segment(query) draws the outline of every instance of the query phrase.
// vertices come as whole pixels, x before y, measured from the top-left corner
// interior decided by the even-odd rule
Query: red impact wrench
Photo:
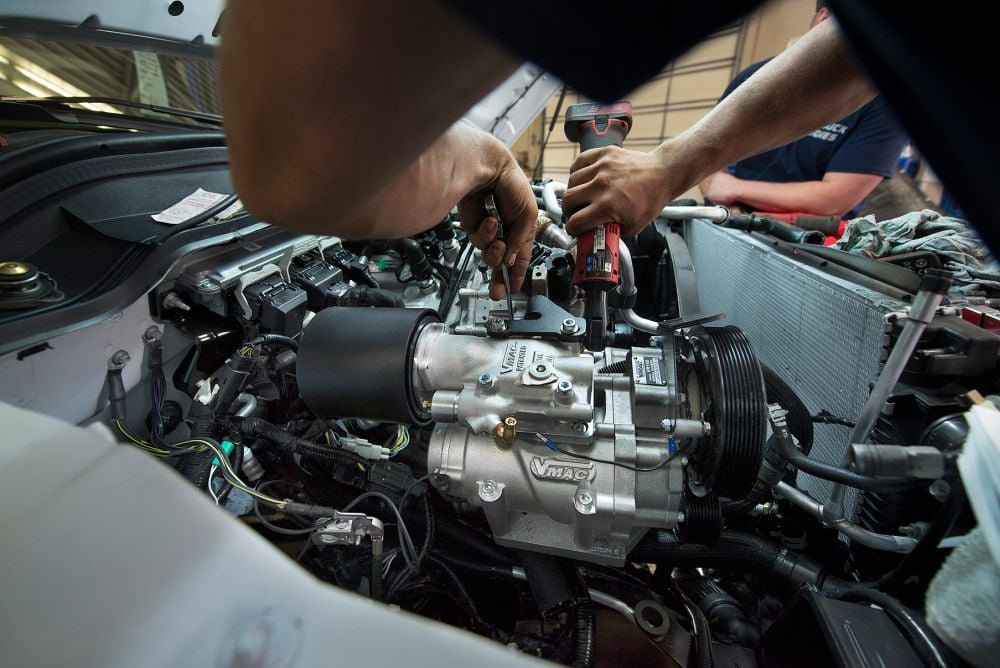
[[[584,290],[586,297],[585,317],[587,321],[586,346],[589,350],[599,351],[604,349],[607,336],[607,293],[619,285],[619,245],[621,232],[619,223],[608,222],[581,235],[577,240],[576,265],[573,282]],[[579,143],[581,152],[591,149],[613,145],[621,147],[632,126],[632,107],[629,102],[622,101],[607,105],[592,103],[572,105],[566,111],[565,132],[569,141]]]

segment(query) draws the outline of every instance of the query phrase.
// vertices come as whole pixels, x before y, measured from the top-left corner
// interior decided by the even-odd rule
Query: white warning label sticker
[[[594,251],[603,251],[606,247],[606,232],[604,227],[601,226],[594,229]]]

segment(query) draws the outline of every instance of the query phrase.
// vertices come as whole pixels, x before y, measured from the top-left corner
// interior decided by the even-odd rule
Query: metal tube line
[[[619,289],[623,295],[629,295],[635,292],[634,272],[631,255],[627,245],[623,243],[619,247],[619,272],[620,284]],[[659,330],[659,323],[642,317],[630,309],[620,309],[621,316],[625,322],[635,329],[651,334],[663,334]]]
[[[714,223],[722,223],[728,221],[732,215],[727,207],[719,205],[713,206],[667,206],[662,209],[660,213],[660,217],[673,220],[683,220],[706,219]]]
[[[874,533],[843,518],[831,521],[827,520],[823,517],[823,510],[824,506],[800,490],[784,482],[779,482],[773,489],[775,494],[786,499],[817,518],[823,525],[843,533],[852,540],[862,545],[875,549],[900,553],[907,553],[913,550],[917,543],[916,539],[910,537]]]
[[[567,187],[566,184],[554,181],[551,181],[543,186],[541,196],[548,216],[555,222],[559,223],[562,219],[563,211],[560,203],[558,197],[564,193]]]
[[[917,294],[909,310],[907,321],[884,366],[869,397],[856,421],[856,425],[850,436],[848,443],[866,443],[871,432],[888,397],[913,353],[926,326],[933,318],[943,298],[943,294],[922,289]],[[844,519],[843,503],[845,488],[842,484],[834,484],[828,502],[822,505],[822,518],[831,524]],[[842,457],[840,467],[847,468],[851,461],[852,451],[848,446]]]

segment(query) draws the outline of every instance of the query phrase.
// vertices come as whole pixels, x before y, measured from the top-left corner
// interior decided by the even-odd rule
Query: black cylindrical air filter
[[[326,309],[318,313],[306,328],[300,343],[296,369],[300,395],[312,411],[323,417],[364,418],[394,422],[423,424],[429,422],[431,416],[422,409],[413,387],[413,357],[415,345],[420,332],[425,325],[440,321],[433,310],[385,308],[342,307]]]

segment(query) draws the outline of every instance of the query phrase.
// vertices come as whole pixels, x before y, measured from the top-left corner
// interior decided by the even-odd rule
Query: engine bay
[[[621,287],[607,294],[609,320],[596,325],[587,307],[588,295],[574,283],[575,243],[552,216],[541,213],[527,281],[510,304],[488,298],[490,274],[453,214],[425,233],[408,239],[355,242],[261,226],[181,255],[145,294],[103,324],[87,324],[8,354],[3,395],[150,455],[324,582],[493,639],[528,655],[581,666],[638,645],[664,665],[793,665],[818,654],[840,662],[838,627],[860,623],[871,631],[857,641],[856,656],[903,656],[899,665],[946,651],[920,633],[906,606],[918,607],[944,556],[938,545],[973,526],[954,461],[969,428],[963,411],[995,390],[996,336],[969,335],[954,307],[941,307],[947,277],[925,276],[908,313],[887,318],[887,359],[862,415],[843,417],[808,408],[780,375],[760,362],[749,337],[738,327],[714,323],[723,313],[692,313],[684,307],[684,275],[668,260],[684,242],[670,218],[620,246]],[[815,429],[842,430],[846,466],[809,458]],[[835,491],[819,500],[795,485],[798,471],[831,481]],[[533,183],[542,209],[559,200],[550,181]],[[620,636],[597,635],[609,615],[626,621]],[[110,322],[123,347],[109,345],[100,328]],[[697,218],[706,209],[679,207],[674,218]],[[850,513],[842,498],[844,487],[858,491]],[[45,268],[28,267],[44,289]],[[595,325],[604,329],[600,347],[593,344]]]

